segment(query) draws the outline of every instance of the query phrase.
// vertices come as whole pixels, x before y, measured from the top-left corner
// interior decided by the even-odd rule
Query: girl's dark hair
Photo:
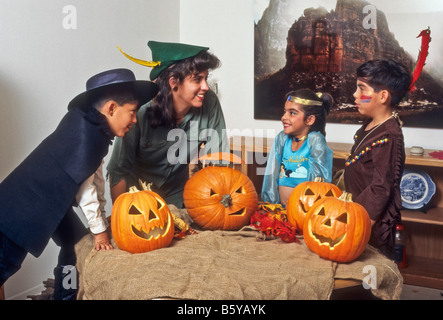
[[[357,77],[368,83],[376,92],[378,92],[384,89],[389,91],[391,95],[391,105],[395,107],[398,105],[407,94],[412,80],[409,70],[404,65],[393,59],[376,59],[365,62],[357,68]]]
[[[172,91],[168,81],[172,76],[179,83],[183,82],[184,79],[189,76],[194,76],[203,71],[217,69],[220,65],[220,60],[214,55],[205,50],[194,56],[183,60],[162,71],[156,79],[156,82],[159,86],[159,92],[152,101],[151,107],[154,116],[151,118],[150,125],[154,128],[158,126],[164,126],[170,129],[174,128],[176,125],[176,114],[174,109]]]
[[[321,106],[315,105],[310,105],[300,104],[301,107],[304,113],[304,120],[306,121],[309,116],[314,115],[315,117],[315,122],[310,128],[309,132],[318,131],[326,137],[326,133],[325,129],[326,125],[326,118],[330,111],[334,101],[332,96],[328,93],[316,93],[311,90],[307,89],[301,89],[289,92],[286,96],[287,100],[290,96],[297,97],[303,99],[321,102],[322,104]]]

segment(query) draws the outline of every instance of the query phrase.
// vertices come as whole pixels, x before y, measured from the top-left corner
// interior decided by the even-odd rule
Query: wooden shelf
[[[270,149],[272,148],[272,144],[275,138],[252,137],[244,136],[232,136],[230,140],[231,151],[241,151],[261,153],[269,153]]]
[[[402,213],[402,220],[404,221],[420,223],[428,224],[439,225],[443,226],[443,208],[431,208],[433,209],[429,209],[426,213],[418,211],[406,210],[402,210],[401,215]]]
[[[428,154],[438,150],[427,150],[426,148],[423,156],[417,156],[411,155],[409,150],[407,147],[406,152],[406,159],[405,164],[408,165],[414,165],[432,167],[436,167],[443,168],[443,160],[442,160],[432,157]]]
[[[405,165],[413,165],[433,167],[443,167],[443,160],[438,159],[431,156],[429,154],[438,150],[429,149],[425,149],[422,156],[411,155],[410,148],[405,149],[406,154]],[[328,141],[328,145],[334,152],[334,159],[341,159],[346,160],[349,156],[352,144],[339,143],[329,143]]]
[[[268,153],[272,145],[274,138],[252,137],[238,136],[230,137],[231,150],[236,151],[257,152]],[[410,148],[406,148],[406,156],[405,163],[408,165],[414,165],[436,167],[443,167],[443,160],[431,157],[429,154],[438,150],[430,149],[425,149],[422,156],[411,155]],[[353,144],[345,143],[328,142],[328,146],[334,151],[334,158],[346,160],[349,156],[352,145]]]
[[[443,289],[443,260],[439,259],[426,258],[413,256],[408,256],[408,267],[399,269],[403,277],[405,285],[407,284],[426,287],[430,288]]]

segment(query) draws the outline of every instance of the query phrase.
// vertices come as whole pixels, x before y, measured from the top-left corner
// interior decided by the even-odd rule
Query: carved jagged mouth
[[[345,236],[345,234],[344,234],[333,240],[332,238],[323,236],[316,233],[312,232],[312,234],[317,241],[322,245],[325,244],[330,245],[328,246],[332,248],[336,245],[342,241]]]
[[[246,208],[242,208],[244,209],[241,209],[235,212],[228,214],[231,215],[244,215],[246,211]]]
[[[166,227],[156,227],[152,229],[147,233],[143,230],[141,229],[137,229],[135,226],[131,225],[132,230],[135,235],[141,238],[147,239],[148,240],[152,238],[159,238],[157,237],[162,236],[167,233],[169,223],[164,226]]]

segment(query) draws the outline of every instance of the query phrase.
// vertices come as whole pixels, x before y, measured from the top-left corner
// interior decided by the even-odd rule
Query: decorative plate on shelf
[[[407,209],[416,210],[424,208],[428,204],[432,197],[435,193],[436,189],[435,184],[427,173],[423,171],[417,170],[413,170],[405,169],[401,181],[400,186],[402,202],[403,207]]]

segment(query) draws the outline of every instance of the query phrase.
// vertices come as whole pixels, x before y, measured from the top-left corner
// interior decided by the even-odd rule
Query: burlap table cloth
[[[170,298],[177,299],[222,300],[278,300],[295,299],[300,300],[329,299],[334,288],[334,279],[353,279],[362,281],[370,275],[376,274],[376,282],[368,282],[374,295],[383,299],[399,299],[402,288],[403,279],[396,265],[369,245],[365,251],[356,261],[346,264],[340,264],[320,258],[309,250],[302,239],[297,243],[285,243],[281,239],[261,240],[257,237],[259,233],[250,226],[238,231],[202,231],[194,235],[189,235],[182,239],[174,239],[169,247],[140,254],[132,254],[122,250],[96,251],[93,247],[93,235],[87,235],[76,245],[77,265],[79,276],[79,290],[78,299],[92,300],[127,299],[133,300]],[[365,265],[373,269],[365,270]]]

